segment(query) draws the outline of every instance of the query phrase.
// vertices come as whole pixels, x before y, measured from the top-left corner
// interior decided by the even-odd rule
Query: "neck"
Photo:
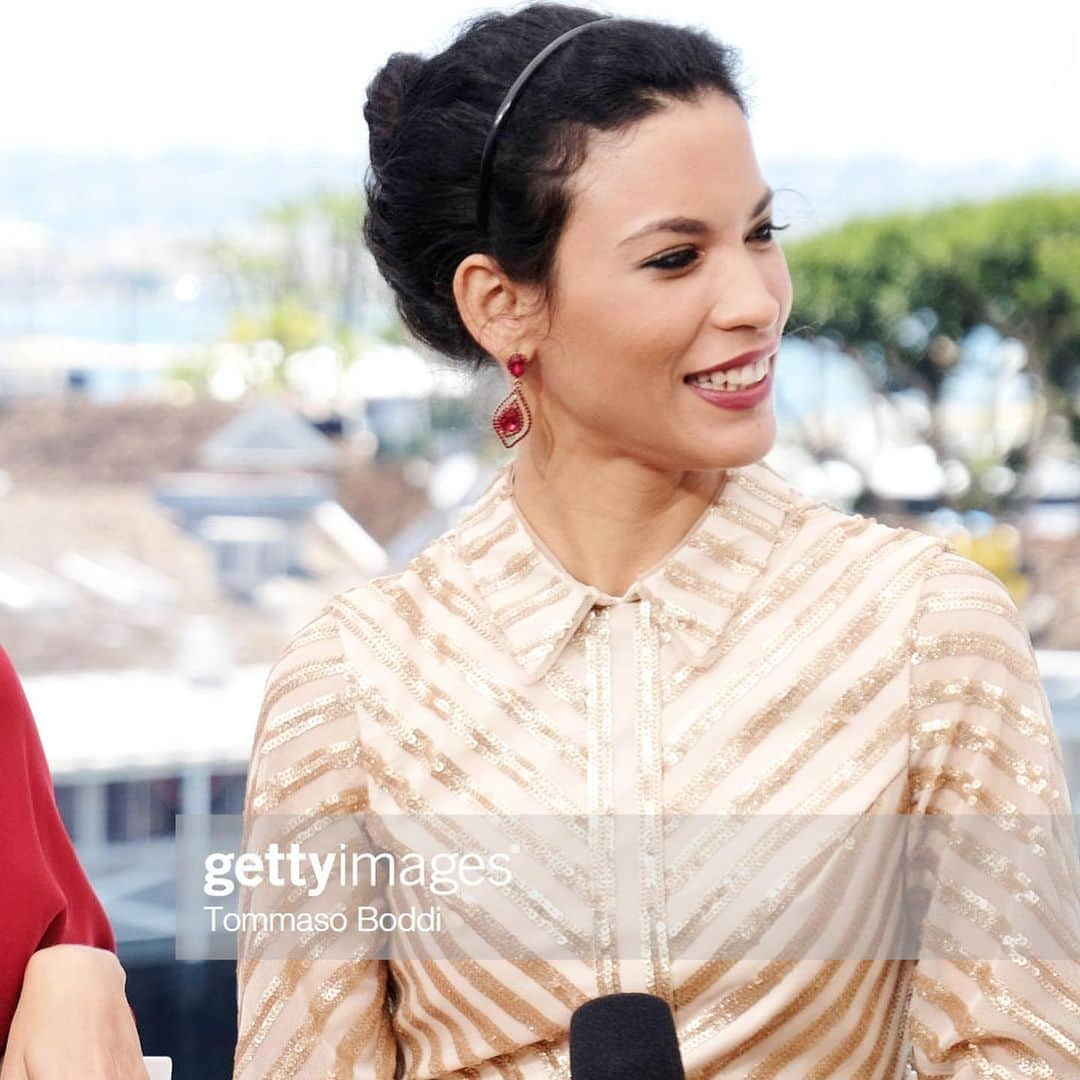
[[[614,596],[620,596],[681,543],[728,478],[724,470],[670,471],[653,468],[623,457],[588,462],[548,459],[539,464],[530,453],[521,451],[514,460],[511,472],[513,500],[532,530],[566,571],[579,581]]]

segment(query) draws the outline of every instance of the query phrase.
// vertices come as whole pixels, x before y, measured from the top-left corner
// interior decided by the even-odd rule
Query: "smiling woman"
[[[245,809],[249,836],[258,825],[398,854],[418,845],[515,852],[512,880],[486,898],[446,897],[446,934],[392,936],[388,956],[316,933],[282,955],[263,934],[240,935],[238,1077],[569,1078],[574,1011],[594,997],[643,991],[669,1006],[686,1075],[694,1079],[1071,1076],[1075,1066],[1080,873],[1062,761],[1028,636],[1004,587],[937,539],[813,502],[762,461],[775,439],[772,386],[793,290],[735,76],[736,54],[703,32],[547,2],[475,19],[436,57],[394,54],[368,87],[371,162],[364,236],[415,337],[472,370],[504,366],[514,382],[492,423],[513,454],[476,501],[401,570],[340,592],[294,638],[270,674],[255,739]],[[963,845],[906,838],[907,824],[986,818]],[[619,1080],[657,1080],[647,1047],[627,1038],[617,1049]],[[408,907],[421,896],[369,888],[341,901]],[[240,890],[243,911],[274,910],[272,894]],[[885,821],[886,846],[859,843],[860,826]],[[904,941],[905,925],[927,911],[925,934]]]

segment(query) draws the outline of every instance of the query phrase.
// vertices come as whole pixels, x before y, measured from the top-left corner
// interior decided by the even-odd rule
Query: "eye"
[[[751,235],[760,238],[767,242],[771,241],[775,232],[781,231],[789,227],[788,225],[777,225],[771,220],[767,220]]]
[[[682,269],[690,265],[692,260],[696,259],[697,253],[696,248],[684,248],[646,263],[645,266],[666,270]]]
[[[644,266],[665,270],[673,270],[684,269],[696,261],[698,253],[697,249],[690,247],[681,249],[645,263]],[[769,219],[760,226],[751,234],[752,238],[764,241],[768,243],[772,241],[774,233],[789,228],[788,224],[778,225]]]

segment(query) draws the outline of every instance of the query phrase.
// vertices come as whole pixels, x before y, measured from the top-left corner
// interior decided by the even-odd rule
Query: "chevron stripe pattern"
[[[568,1029],[572,1010],[597,995],[639,989],[671,1004],[688,1078],[756,1080],[1080,1077],[1080,865],[1062,755],[1028,635],[1008,593],[995,577],[936,538],[813,502],[761,462],[734,470],[681,543],[619,598],[573,579],[537,536],[514,502],[511,466],[405,569],[334,595],[318,618],[297,632],[269,675],[249,769],[245,827],[279,814],[352,850],[479,849],[515,850],[514,882],[484,904],[445,897],[452,933],[399,935],[389,956],[354,953],[312,934],[284,954],[254,931],[238,941],[239,1034],[234,1075],[245,1080],[272,1078],[569,1078]],[[917,830],[898,851],[860,844],[851,826],[876,814],[904,823],[979,823],[961,834]],[[895,939],[913,895],[921,899],[917,949],[897,956],[875,946]],[[245,889],[243,908],[278,903]]]

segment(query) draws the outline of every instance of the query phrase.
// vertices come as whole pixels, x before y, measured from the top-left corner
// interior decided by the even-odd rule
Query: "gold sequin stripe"
[[[992,572],[977,562],[959,554],[943,543],[939,558],[932,568],[928,571],[927,578],[932,579],[944,576],[957,575],[969,578],[973,576],[981,578],[986,581],[992,583],[1000,589],[1005,589],[1002,581]]]
[[[893,979],[891,989],[876,988],[875,999],[879,999],[882,992],[888,994],[884,1016],[878,1025],[872,1025],[867,1017],[861,1017],[853,1034],[860,1034],[856,1048],[862,1044],[861,1032],[877,1030],[876,1040],[855,1075],[858,1080],[874,1080],[887,1057],[890,1063],[883,1075],[894,1075],[906,1057],[909,1047],[905,1026],[910,996],[910,978],[913,971],[913,963],[910,959],[886,960],[885,969]],[[905,800],[901,790],[901,798],[892,810],[894,814],[902,814]],[[825,1080],[831,1074],[822,1072],[809,1080]]]
[[[1011,1075],[1002,1073],[1000,1066],[989,1064],[973,1040],[980,1037],[980,1029],[973,1023],[962,1001],[936,981],[916,975],[916,996],[935,1005],[949,1016],[955,1025],[959,1040],[945,1047],[931,1030],[913,1013],[908,1021],[913,1043],[930,1062],[951,1067],[968,1064],[985,1076],[1004,1076],[1004,1080],[1011,1080]],[[1054,1070],[1043,1057],[1029,1054],[1026,1048],[1010,1040],[996,1039],[995,1045],[1010,1055],[1022,1075],[1038,1077],[1048,1080],[1070,1080]]]
[[[506,514],[502,502],[493,491],[492,496],[482,498],[468,515],[460,519],[448,533],[444,534],[443,540],[455,557],[460,557],[461,549],[470,542],[470,536],[480,529],[490,529],[490,522],[497,514]]]
[[[1065,1031],[1060,1030],[1014,990],[993,976],[986,961],[975,957],[953,936],[927,920],[923,925],[923,943],[938,958],[949,963],[977,985],[987,1004],[1029,1031],[1035,1039],[1063,1055],[1070,1061],[1080,1060],[1080,1042]],[[998,945],[1005,951],[1009,946],[1002,942]]]
[[[265,689],[256,726],[255,743],[259,742],[268,717],[281,700],[294,691],[301,688],[308,688],[322,680],[340,676],[345,669],[345,656],[339,653],[328,657],[303,663],[286,671],[281,671],[276,668],[271,673]]]
[[[584,777],[586,765],[584,746],[569,734],[556,730],[526,696],[514,691],[505,680],[486,670],[453,644],[450,636],[440,633],[423,617],[419,607],[405,589],[386,590],[388,598],[417,641],[428,647],[440,660],[452,662],[468,683],[480,690],[487,700],[493,701],[514,724],[554,751],[580,777]]]
[[[611,650],[609,608],[595,607],[586,622],[586,678],[588,710],[589,765],[587,779],[588,824],[590,860],[589,895],[593,918],[593,965],[599,995],[619,992],[621,986],[615,927],[615,827],[613,781],[613,724],[610,682]]]
[[[242,1025],[236,1052],[237,1059],[246,1063],[250,1053],[262,1043],[300,979],[323,955],[336,936],[332,930],[312,932],[302,935],[286,959],[274,960],[279,969],[264,988],[259,1000],[250,1011],[247,1026]],[[243,970],[237,972],[241,1001],[247,994],[247,987],[255,980],[266,945],[266,940],[258,940],[250,955],[246,952],[242,953]],[[334,910],[345,911],[345,905],[336,905]]]
[[[318,727],[348,717],[350,707],[337,691],[317,696],[301,706],[275,714],[264,729],[262,741],[258,744],[257,753],[261,756],[268,755],[294,739]]]
[[[889,962],[875,959],[854,961],[855,972],[822,1015],[806,1015],[846,963],[841,958],[823,961],[821,967],[784,1008],[735,1047],[710,1061],[712,1068],[722,1069],[732,1065],[761,1043],[773,1039],[781,1028],[801,1016],[806,1026],[769,1055],[748,1077],[771,1077],[785,1064],[801,1056],[813,1045],[831,1034],[851,1011],[852,1003],[867,975],[878,964],[882,968],[871,996],[876,999],[890,970]],[[711,1040],[721,1027],[729,1024],[752,1007],[785,979],[790,979],[799,961],[786,961],[777,957],[748,982],[742,984],[702,1012],[680,1030],[680,1038],[688,1050]],[[836,919],[850,918],[850,912],[864,912],[873,906],[876,893],[880,893],[880,876],[869,875],[860,895],[849,906],[841,901],[847,879],[843,874],[833,874],[815,902],[806,926],[796,935],[793,945],[795,951],[811,945],[816,931]],[[859,1035],[845,1057],[853,1053],[869,1029],[863,1022],[857,1026]],[[895,899],[885,896],[884,903],[892,901],[895,914]]]
[[[471,712],[449,696],[442,688],[427,678],[415,662],[397,647],[369,614],[349,604],[346,612],[339,609],[340,622],[373,652],[382,666],[396,674],[401,684],[421,706],[440,719],[486,761],[535,797],[551,813],[569,815],[576,814],[577,808],[571,799],[556,788],[534,764],[521,759],[506,742],[485,726],[472,719]]]
[[[744,1073],[745,1080],[773,1080],[787,1065],[804,1057],[812,1046],[831,1035],[849,1014],[852,1000],[859,991],[873,967],[873,961],[856,961],[856,971],[840,991],[835,993],[832,1003],[802,1031],[766,1056],[753,1070]],[[724,1067],[734,1062],[758,1045],[774,1036],[782,1026],[800,1015],[814,1003],[839,971],[839,962],[830,962],[809,982],[795,998],[735,1050],[713,1061],[714,1067]],[[853,1055],[870,1030],[869,1024],[858,1024],[824,1060],[800,1073],[800,1080],[836,1077],[838,1069]],[[891,969],[883,964],[870,990],[870,1001],[875,1001],[881,993]]]
[[[571,1080],[568,1051],[552,1046],[537,1047],[539,1057],[546,1066],[550,1080]]]
[[[294,633],[278,656],[276,662],[278,664],[296,653],[320,642],[337,638],[337,631],[327,606],[314,618]]]
[[[776,510],[782,511],[791,507],[798,507],[798,503],[793,502],[790,495],[782,490],[778,492],[773,490],[750,477],[745,471],[740,471],[735,474],[734,481],[739,487]]]
[[[317,993],[308,1000],[306,1013],[301,1024],[292,1034],[281,1052],[264,1075],[266,1080],[282,1080],[296,1076],[318,1045],[331,1013],[351,998],[364,983],[374,983],[376,992],[383,982],[369,964],[360,960],[362,949],[351,962],[341,965],[321,984]],[[378,1024],[382,1007],[381,998],[373,993],[362,1011],[362,1021],[369,1038]]]
[[[463,983],[473,989],[476,1000],[489,999],[504,1013],[542,1040],[558,1037],[564,1030],[560,1022],[542,1013],[527,1000],[509,988],[488,969],[474,959],[452,936],[443,935],[438,943],[445,959],[461,977]],[[479,1027],[484,1037],[495,1050],[510,1053],[518,1048],[517,1042],[495,1027],[485,1014]],[[586,996],[574,987],[575,1000],[579,1005],[586,1000]]]
[[[844,693],[837,704],[825,714],[815,728],[807,732],[798,746],[765,777],[748,780],[746,791],[731,801],[731,814],[736,816],[756,813],[791,782],[804,767],[839,733],[847,728],[850,716],[856,715],[888,685],[907,665],[906,649],[902,642],[894,646],[891,652],[882,657],[866,675]],[[669,891],[676,894],[713,854],[717,843],[729,839],[732,834],[722,822],[720,830],[704,833],[685,846],[674,859],[668,878]],[[744,725],[729,745],[733,770],[773,730],[778,721],[766,710],[765,715]]]
[[[724,879],[704,894],[696,907],[674,930],[671,941],[674,956],[681,956],[688,952],[707,925],[706,921],[722,912],[756,877],[761,877],[780,850],[792,842],[833,799],[848,790],[847,783],[825,792],[817,792],[779,820],[741,861],[725,873]],[[722,833],[721,839],[726,842],[733,838],[741,827],[739,818],[755,813],[757,808],[740,808],[736,814],[720,823],[708,839]],[[889,801],[890,784],[877,797],[860,815],[860,822],[866,815],[878,813],[881,806]],[[715,843],[710,842],[700,861],[696,860],[696,871],[709,859],[715,858]],[[901,813],[901,807],[906,800],[902,791],[898,799],[894,794],[895,813]],[[669,895],[677,896],[677,890],[669,888]],[[898,726],[894,715],[894,728]]]
[[[984,611],[1009,624],[1021,635],[1026,635],[1028,631],[1018,610],[1011,601],[990,599],[985,589],[953,589],[932,592],[921,598],[919,606],[921,616],[962,611]]]
[[[815,815],[814,809],[807,814],[801,809],[782,815],[753,849],[753,862],[744,861],[723,874],[723,879],[704,892],[694,910],[672,930],[671,947],[676,956],[685,955],[712,918],[750,884],[771,862],[775,855],[805,829]],[[706,843],[694,859],[694,869],[700,868],[707,862],[715,862],[715,853],[719,843],[731,840],[741,829],[741,818],[752,815],[757,811],[741,807],[733,809],[731,817],[722,821],[706,835]],[[673,897],[689,882],[694,881],[695,891],[702,886],[683,870],[679,876],[679,889],[669,885]],[[822,741],[827,741],[843,721],[833,721],[822,735]],[[819,810],[824,804],[816,795],[813,800]],[[761,806],[769,800],[765,794]]]
[[[1027,815],[1019,813],[1011,801],[991,795],[982,785],[983,781],[968,772],[947,765],[937,768],[915,769],[912,776],[912,785],[917,794],[916,802],[927,789],[933,794],[945,790],[951,791],[967,805],[977,807],[970,816],[986,815],[992,817],[1006,831],[1014,832],[1032,846],[1039,845],[1045,836],[1042,827],[1031,822]],[[1046,864],[1046,871],[1058,895],[1065,897],[1075,894],[1069,866],[1063,867],[1056,858]],[[1073,943],[1075,938],[1064,926],[1061,930]],[[945,810],[930,810],[944,817],[948,816]],[[982,741],[976,734],[973,745],[977,745]]]
[[[470,566],[485,558],[496,545],[512,537],[518,529],[518,524],[512,516],[505,516],[499,520],[488,531],[467,541],[463,539],[457,549],[462,560]],[[539,562],[538,553],[534,551],[525,554],[531,555],[534,566]]]
[[[708,556],[717,569],[722,569],[740,576],[753,578],[763,573],[767,565],[765,561],[754,559],[740,551],[737,543],[731,540],[703,530],[691,538],[687,543],[687,548],[701,551]]]
[[[862,1033],[876,1030],[876,1036],[862,1063],[853,1075],[853,1080],[873,1080],[880,1075],[894,1075],[903,1061],[906,1048],[906,1038],[902,1027],[894,1029],[894,1017],[903,1017],[906,1012],[906,982],[901,977],[889,993],[884,1016],[876,1026],[867,1022],[857,1024],[855,1033],[860,1035],[859,1046],[862,1042]],[[886,969],[891,976],[902,975],[904,970],[900,965],[905,962],[892,960],[886,963]],[[829,1074],[823,1072],[818,1074],[822,1080]],[[883,1064],[887,1059],[889,1064],[882,1073]]]
[[[434,562],[426,557],[418,556],[412,564],[418,580],[430,597],[489,644],[501,650],[504,646],[503,632],[484,608],[474,602],[470,594],[441,573]],[[543,675],[544,683],[570,705],[584,722],[586,709],[583,690],[556,667]],[[560,743],[566,742],[568,755],[584,769],[584,747],[565,733],[554,732]],[[528,697],[516,694],[511,699],[515,704],[517,713],[528,717],[533,706]],[[488,673],[485,678],[493,679],[496,686],[502,688],[506,682]],[[463,658],[470,664],[470,670],[481,671],[466,653]],[[539,731],[547,730],[537,714],[536,723]]]
[[[712,579],[698,574],[683,562],[673,561],[666,566],[663,575],[665,580],[687,592],[703,597],[722,607],[729,608],[733,607],[740,595],[739,591],[733,588],[727,587]]]
[[[393,962],[397,969],[397,977],[403,989],[404,1008],[398,1015],[407,1019],[418,1038],[422,1034],[429,1049],[427,1055],[418,1055],[414,1062],[414,1072],[422,1071],[432,1076],[441,1076],[450,1070],[444,1059],[441,1044],[441,1031],[449,1035],[456,1057],[467,1060],[474,1055],[460,1025],[450,1014],[433,1002],[428,995],[409,939],[415,935],[402,934],[394,953]]]
[[[1023,704],[1006,691],[1001,685],[971,675],[945,680],[939,679],[911,686],[910,704],[917,713],[933,705],[956,702],[980,707],[996,713],[1020,736],[1046,749],[1050,747],[1053,730],[1045,715]],[[1042,770],[1042,766],[1035,766],[1036,775]]]
[[[401,984],[400,1004],[394,1015],[394,1023],[395,1035],[401,1046],[405,1065],[403,1080],[410,1080],[418,1076],[423,1053],[419,1040],[415,996],[414,989],[408,981]]]
[[[1069,982],[1046,957],[1035,957],[1031,949],[1025,949],[1026,938],[1016,932],[1009,920],[992,906],[988,911],[986,901],[970,888],[946,879],[937,882],[935,894],[947,908],[1004,946],[1014,963],[1025,970],[1065,1011],[1080,1016],[1080,990]],[[1080,958],[1080,952],[1074,951],[1072,956]]]
[[[297,710],[284,710],[279,712],[274,709],[265,709],[257,727],[250,757],[250,764],[245,785],[244,816],[245,820],[244,833],[245,843],[247,836],[247,820],[254,810],[255,791],[263,782],[263,772],[272,766],[268,734],[270,730],[277,726],[281,717],[286,724],[294,723],[302,724],[308,721],[299,719],[311,703],[306,700]],[[317,701],[326,703],[325,709],[320,715],[319,723],[332,723],[347,716],[348,703],[344,699],[342,678],[338,674],[330,684],[333,689],[318,697]],[[312,726],[317,726],[312,715]]]
[[[542,987],[571,1011],[584,1001],[585,997],[556,967],[522,947],[520,941],[479,907],[449,893],[439,899],[455,910],[471,927],[480,939],[514,967]],[[384,826],[378,816],[372,815],[369,824],[369,831],[382,847],[400,857],[407,851]],[[440,945],[452,960],[459,947],[451,935],[443,935]],[[483,981],[497,982],[489,972],[481,969]],[[542,1018],[542,1024],[553,1024],[548,1019]]]
[[[747,593],[720,633],[713,635],[713,640],[700,660],[682,665],[672,673],[669,689],[665,693],[665,704],[671,704],[691,685],[708,672],[713,672],[718,661],[728,655],[751,634],[766,617],[778,610],[793,607],[797,593],[852,540],[869,529],[862,521],[842,523],[823,536],[803,558],[784,570],[769,586],[755,593]],[[713,722],[707,712],[699,715],[682,734],[670,741],[669,756],[673,762],[681,759]],[[808,610],[813,613],[820,604],[820,598],[816,590],[813,596],[807,599]],[[850,584],[851,592],[859,585],[857,580]],[[805,612],[800,612],[804,622],[808,617]],[[843,587],[843,579],[835,586]]]
[[[1048,786],[1057,778],[1053,766],[1017,754],[1001,735],[991,735],[962,719],[942,730],[940,719],[934,719],[927,725],[928,731],[920,731],[920,748],[934,746],[949,742],[949,736],[962,731],[967,739],[965,745],[991,762],[1017,787],[1043,800],[1051,813],[1069,814],[1068,794],[1060,788]],[[1052,762],[1054,757],[1050,750],[1053,733],[1044,720],[1036,727],[1015,719],[1025,709],[1001,687],[985,681],[964,678],[948,683],[937,681],[925,687],[913,688],[911,699],[913,709],[923,709],[935,704],[971,704],[1001,715],[1006,729],[1010,727],[1025,740],[1041,747]]]
[[[463,622],[488,644],[497,645],[500,639],[501,631],[486,613],[486,609],[476,603],[470,591],[457,583],[430,557],[418,554],[410,564],[418,582],[432,599],[443,607],[457,621]]]
[[[456,795],[465,794],[488,815],[499,822],[506,834],[519,842],[569,887],[574,888],[583,879],[584,868],[566,857],[566,844],[557,849],[543,842],[534,832],[523,824],[520,815],[506,813],[478,787],[470,774],[445,754],[436,749],[430,737],[419,728],[408,730],[397,712],[390,706],[377,688],[362,681],[354,671],[350,676],[350,683],[354,688],[350,696],[393,737],[399,748],[427,764],[430,776]]]
[[[555,604],[569,595],[571,590],[567,583],[555,577],[551,577],[544,586],[519,599],[493,609],[493,616],[497,624],[504,629],[508,628]]]
[[[388,968],[384,962],[376,967],[378,984],[374,997],[381,1007],[373,1016],[373,1009],[365,1010],[347,1030],[336,1048],[334,1064],[327,1076],[327,1080],[354,1080],[358,1062],[370,1053],[373,1060],[375,1073],[372,1080],[393,1080],[396,1067],[397,1042],[389,1012],[386,1008],[386,987]],[[373,1033],[375,1041],[373,1048],[371,1042]]]
[[[273,836],[269,842],[277,843],[279,848],[286,849],[294,841],[302,844],[328,823],[337,824],[343,821],[345,815],[352,815],[363,811],[368,806],[368,793],[365,787],[345,789],[310,812],[296,817],[286,830]],[[238,972],[245,981],[273,935],[268,931],[249,931],[245,929],[238,933]],[[294,911],[304,903],[309,882],[305,877],[303,885],[294,886],[275,903],[275,910]],[[250,911],[255,891],[241,885],[238,895],[238,909],[243,913]],[[366,839],[362,833],[354,839],[356,844],[364,844]],[[242,846],[246,851],[251,845],[249,835]],[[346,850],[364,850],[350,847]]]
[[[445,963],[433,956],[434,945],[421,939],[421,935],[414,935],[409,943],[419,969],[428,977],[440,995],[463,1017],[467,1018],[483,1039],[487,1047],[499,1054],[505,1054],[517,1048],[515,1040],[498,1026],[487,1013],[475,1004],[447,977]],[[444,1014],[446,1025],[460,1060],[467,1062],[480,1063],[481,1059],[469,1044],[468,1038],[461,1024],[449,1014]],[[534,1019],[541,1021],[545,1019],[534,1011]]]
[[[443,819],[450,816],[434,812],[429,802],[416,792],[406,779],[385,763],[373,748],[363,745],[357,751],[377,785],[388,793],[402,809],[410,814],[422,816],[427,832],[445,844],[453,845],[459,850],[491,855],[463,826]],[[546,932],[561,945],[567,945],[584,963],[590,958],[589,941],[584,932],[570,923],[566,915],[550,897],[533,888],[525,887],[513,876],[510,882],[498,889],[504,896],[515,901],[522,910],[530,912],[529,921]],[[460,900],[463,909],[476,913],[482,912],[480,905],[466,904]],[[451,902],[449,897],[443,896],[444,902]]]
[[[240,1067],[246,1067],[274,1028],[301,979],[314,965],[322,960],[330,935],[326,932],[312,932],[301,939],[288,956],[277,963],[277,969],[264,988],[253,1010],[254,1014],[247,1025],[243,1025],[244,1015],[240,1016],[241,1024],[235,1055]],[[250,980],[239,980],[238,1000],[244,1013],[243,1004],[249,993]]]
[[[758,713],[760,719],[752,726],[760,739],[773,730],[829,676],[842,668],[856,649],[884,624],[906,592],[914,586],[924,571],[927,554],[920,551],[906,566],[897,570],[887,586],[877,591],[860,610],[805,663],[800,665],[800,678],[772,698]],[[702,716],[710,725],[718,722],[731,707],[733,701],[751,693],[762,680],[773,675],[796,646],[812,636],[835,608],[837,592],[831,592],[832,604],[819,600],[807,610],[798,613],[778,645],[774,642],[762,648],[763,659],[729,690],[721,692]],[[724,747],[690,780],[670,803],[672,815],[692,814],[709,793],[748,755],[755,745],[741,732]],[[845,571],[835,588],[845,596],[860,585],[884,544]],[[668,833],[678,824],[674,816],[667,824]],[[688,749],[681,738],[678,742],[681,749]],[[741,751],[741,757],[734,761],[737,751]]]
[[[877,926],[895,920],[897,897],[889,895],[881,896],[880,883],[890,855],[884,850],[877,862],[877,872],[863,875],[864,884],[857,897],[844,897],[852,876],[835,870],[815,895],[813,907],[783,955],[798,955],[819,940],[831,922],[851,918],[852,913],[873,910],[876,896],[893,907],[865,925]],[[719,1029],[744,1014],[784,980],[790,978],[799,961],[782,959],[779,955],[754,976],[679,1027],[680,1042],[688,1051],[711,1040]],[[820,996],[835,974],[842,970],[845,960],[832,959],[824,961],[820,969],[786,1008],[738,1046],[709,1064],[718,1069],[728,1067],[760,1042],[769,1039],[794,1016],[804,1013]],[[826,1013],[809,1021],[810,1027],[775,1052],[788,1062],[830,1032],[844,1018],[866,974],[877,964],[884,963],[883,979],[890,966],[886,961],[873,958],[856,962],[856,973]],[[761,935],[761,928],[775,920],[775,912],[766,911],[754,916],[731,936],[743,939],[750,950]],[[854,847],[828,850],[806,869],[811,878],[838,854],[853,862],[860,857],[858,842]],[[727,970],[735,967],[736,961],[719,961]],[[768,1058],[762,1065],[763,1076],[770,1075]]]
[[[854,787],[870,768],[889,752],[906,729],[907,709],[898,709],[890,718],[852,758],[848,769],[839,773],[839,778],[830,789],[813,796],[791,814],[786,815],[785,821],[819,813],[837,797]],[[703,964],[676,989],[675,998],[678,1007],[684,1008],[713,985],[736,962],[714,956]],[[768,924],[767,917],[752,921],[736,932],[743,941],[755,942]],[[878,799],[885,798],[887,788]],[[759,859],[757,870],[764,861]],[[780,829],[792,827],[781,825]]]
[[[475,582],[475,587],[485,599],[490,600],[491,595],[527,580],[542,564],[543,560],[539,552],[534,550],[511,554],[498,571],[486,577],[479,577]],[[552,575],[543,588],[547,589],[566,584]]]
[[[1031,886],[1030,878],[1025,874],[1010,860],[1005,858],[1001,852],[972,840],[970,836],[962,834],[949,840],[950,848],[973,867],[998,884],[1002,889],[1014,894],[1030,891]],[[1046,904],[1035,904],[1030,911],[1050,936],[1076,955],[1080,955],[1080,940],[1060,918]],[[947,813],[932,807],[928,812],[947,818]],[[1067,900],[1076,893],[1068,888],[1062,895]],[[913,861],[917,856],[921,862],[922,856],[913,851]]]
[[[966,657],[998,663],[1017,679],[1030,686],[1040,677],[1035,663],[1018,650],[1010,646],[994,635],[964,631],[959,632],[919,635],[916,642],[917,658],[913,656],[913,663],[932,661],[945,658]]]
[[[720,527],[716,520],[721,519],[743,528],[768,542],[774,541],[780,524],[762,516],[740,502],[728,501],[721,501],[709,507],[705,520],[705,528],[713,532]],[[783,504],[775,509],[785,510],[788,504]]]
[[[870,531],[870,523],[860,520],[842,522],[820,538],[805,555],[781,572],[767,587],[746,590],[720,632],[704,629],[694,620],[682,622],[686,630],[706,642],[706,649],[703,655],[678,667],[665,685],[664,699],[666,706],[673,702],[707,673],[713,671],[718,661],[729,655],[770,615],[791,606],[792,598],[807,585],[817,571],[827,564],[851,541]],[[694,729],[690,727],[683,738],[689,742],[695,738]],[[680,757],[684,751],[676,748],[674,752]]]
[[[648,992],[662,998],[670,1004],[674,1000],[667,938],[664,872],[663,803],[661,750],[662,744],[659,693],[659,627],[655,625],[652,602],[645,597],[637,606],[634,637],[635,663],[638,674],[636,773],[640,836],[639,841],[639,874],[642,905],[640,914],[641,956]]]

